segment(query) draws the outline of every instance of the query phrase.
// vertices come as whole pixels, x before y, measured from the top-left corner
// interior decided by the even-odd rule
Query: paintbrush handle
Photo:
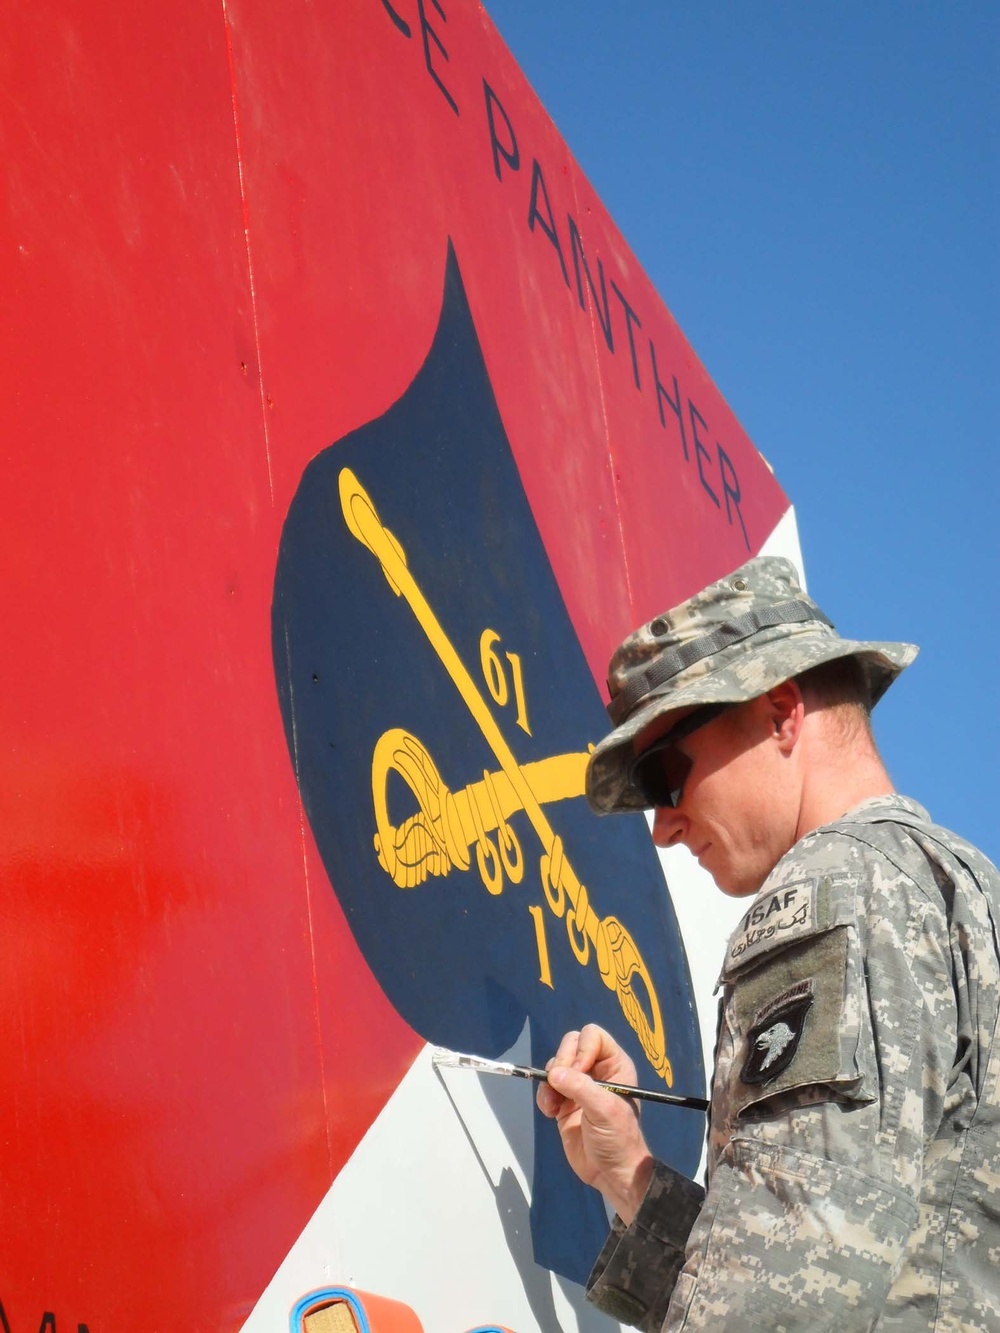
[[[705,1099],[655,1091],[594,1079],[595,1085],[620,1096],[704,1111],[709,1109],[709,1102]],[[528,1078],[538,1081],[548,1081],[547,1071],[538,1068],[513,1065],[510,1070],[517,1076]]]
[[[658,1092],[660,1091],[642,1089],[599,1080],[595,1080],[596,1085],[621,1096],[704,1111],[708,1111],[710,1103],[706,1099]]]

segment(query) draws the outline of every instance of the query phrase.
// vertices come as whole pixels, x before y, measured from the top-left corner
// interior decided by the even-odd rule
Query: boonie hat
[[[635,737],[661,715],[696,704],[741,702],[753,699],[810,668],[842,657],[856,656],[864,672],[873,706],[916,655],[919,648],[908,643],[851,641],[841,637],[817,605],[803,591],[791,561],[780,557],[756,557],[678,606],[653,619],[626,638],[610,660],[608,685],[611,701],[607,709],[615,728],[593,751],[587,769],[586,792],[589,805],[598,814],[644,809],[647,803],[629,779]]]

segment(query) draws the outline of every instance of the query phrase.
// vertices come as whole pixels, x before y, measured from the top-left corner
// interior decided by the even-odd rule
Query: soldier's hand
[[[569,1164],[580,1178],[600,1191],[626,1223],[631,1221],[649,1183],[653,1162],[640,1129],[636,1105],[627,1099],[596,1086],[594,1079],[636,1085],[636,1069],[631,1059],[606,1031],[595,1025],[588,1025],[579,1032],[566,1033],[554,1058],[547,1063],[549,1082],[538,1087],[537,1103],[543,1114],[556,1121]]]

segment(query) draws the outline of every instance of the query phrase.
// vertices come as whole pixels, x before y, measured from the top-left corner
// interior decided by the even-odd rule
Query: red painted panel
[[[477,4],[404,1],[329,6],[183,0],[167,9],[96,7],[41,0],[8,16],[3,54],[3,308],[16,314],[0,327],[0,377],[7,420],[0,540],[3,569],[0,1005],[4,1238],[0,1296],[13,1333],[38,1328],[43,1311],[98,1329],[235,1329],[419,1047],[360,959],[308,834],[282,734],[270,657],[269,611],[278,533],[304,466],[318,451],[398,398],[429,345],[437,317],[448,236],[453,238],[508,435],[553,567],[595,677],[624,629],[757,549],[787,503],[698,365]],[[678,378],[684,435],[653,380],[651,339],[665,390]],[[603,272],[614,351],[595,313]],[[573,250],[571,216],[598,295]]]
[[[6,1151],[0,1296],[13,1330],[38,1327],[44,1311],[97,1328],[218,1328],[237,1324],[418,1045],[371,984],[325,886],[306,882],[301,813],[281,734],[269,654],[269,598],[279,518],[270,494],[224,24],[218,6],[188,3],[165,11],[106,12],[48,5],[23,8],[7,29],[3,132],[5,293],[1,376],[9,409],[2,524],[6,647],[0,700],[4,762],[0,840],[4,882],[0,1023],[5,1068],[0,1133]],[[308,895],[322,902],[328,948],[352,961],[332,1002],[358,1018],[324,1058],[356,1065],[369,1021],[384,1033],[385,1069],[355,1095],[350,1116],[324,1102]]]

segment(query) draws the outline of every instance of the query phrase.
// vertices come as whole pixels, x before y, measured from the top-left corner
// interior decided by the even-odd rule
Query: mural
[[[606,731],[606,715],[555,583],[513,460],[479,347],[454,251],[449,249],[440,322],[428,355],[406,392],[379,417],[321,453],[306,469],[284,525],[275,580],[273,651],[286,738],[314,837],[333,886],[366,960],[399,1014],[431,1043],[493,1056],[510,1049],[528,1022],[533,1063],[542,1064],[583,1014],[614,1031],[636,1059],[644,1080],[698,1095],[705,1083],[684,949],[643,817],[626,816],[597,824],[581,795],[588,746]],[[553,1126],[538,1116],[532,1213],[535,1254],[539,1262],[582,1283],[607,1226],[602,1203],[567,1168]],[[662,1154],[690,1173],[696,1169],[704,1131],[702,1117],[673,1109],[649,1118],[650,1133]]]

